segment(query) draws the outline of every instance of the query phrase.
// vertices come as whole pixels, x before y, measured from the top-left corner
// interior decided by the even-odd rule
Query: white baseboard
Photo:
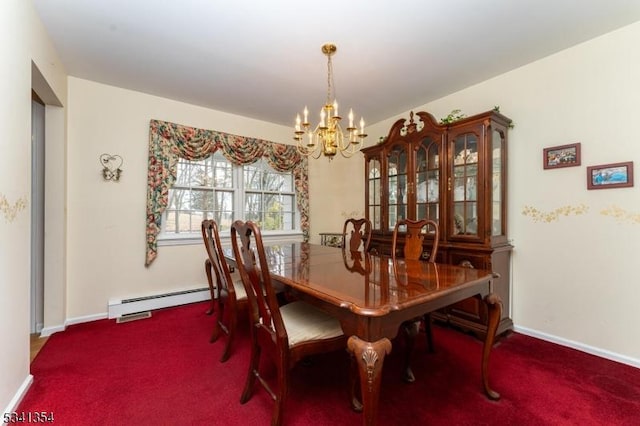
[[[113,299],[108,302],[108,318],[111,319],[120,317],[124,315],[170,307],[208,300],[210,300],[210,292],[207,286],[199,288],[134,298],[126,299]]]
[[[99,313],[101,314],[96,314],[78,317],[71,318],[67,319],[63,325],[58,325],[46,327],[42,329],[40,333],[40,337],[48,337],[57,332],[64,331],[68,325],[78,324],[107,318],[107,313]]]
[[[52,326],[43,328],[40,333],[40,337],[48,337],[57,332],[64,331],[65,329],[65,325],[55,325],[57,326]]]
[[[28,390],[33,382],[33,377],[30,373],[25,379],[8,405],[5,409],[3,413],[8,413],[15,412],[18,406],[26,394]]]
[[[65,327],[71,325],[89,322],[104,319],[108,318],[107,317],[107,313],[105,312],[106,313],[101,313],[89,315],[78,317],[70,318],[65,321]]]
[[[606,359],[629,365],[640,369],[640,359],[637,359],[609,351],[594,347],[578,342],[566,339],[535,330],[524,327],[517,326],[514,326],[514,331],[528,336],[536,338],[563,346],[568,347]]]

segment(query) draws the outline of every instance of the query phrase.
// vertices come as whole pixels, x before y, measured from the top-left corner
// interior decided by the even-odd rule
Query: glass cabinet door
[[[368,201],[367,199],[368,209],[368,217],[372,224],[372,229],[381,230],[381,208],[382,210],[381,201],[382,197],[381,196],[382,187],[381,182],[381,166],[379,158],[372,158],[368,160],[367,169]]]
[[[504,216],[504,210],[506,207],[504,204],[504,190],[505,186],[504,159],[505,138],[504,134],[494,129],[492,132],[492,148],[491,152],[492,158],[492,207],[491,236],[502,236],[506,235]]]
[[[388,199],[389,212],[387,229],[392,232],[398,220],[407,219],[407,204],[408,200],[407,189],[407,162],[408,156],[405,147],[401,145],[395,145],[390,151],[388,155]]]
[[[464,133],[456,136],[452,143],[452,152],[453,170],[451,186],[453,205],[453,216],[451,219],[451,231],[452,235],[459,235],[478,236],[478,138],[476,134],[472,133]]]
[[[419,220],[422,219],[432,219],[439,223],[440,187],[440,147],[438,143],[433,141],[432,137],[427,137],[422,142],[416,154],[415,180],[416,196],[416,205],[415,218]]]

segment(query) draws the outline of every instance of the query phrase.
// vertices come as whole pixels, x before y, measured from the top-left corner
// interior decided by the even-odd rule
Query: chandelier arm
[[[353,156],[355,153],[359,151],[360,150],[355,148],[356,145],[349,142],[347,147],[346,147],[342,150],[340,150],[340,154],[345,158],[349,158]]]
[[[316,159],[320,158],[323,152],[323,150],[322,148],[318,149],[319,147],[319,143],[317,146],[316,144],[316,149],[313,150],[310,156],[311,158]]]
[[[322,149],[316,144],[313,148],[305,147],[307,146],[302,146],[298,143],[296,147],[298,152],[302,155],[309,157],[315,158],[319,158],[320,154],[322,153]]]

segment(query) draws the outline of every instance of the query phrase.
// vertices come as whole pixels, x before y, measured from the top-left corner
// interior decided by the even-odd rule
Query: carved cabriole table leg
[[[389,339],[385,338],[379,340],[375,342],[369,342],[362,340],[355,336],[351,336],[348,341],[347,345],[349,350],[355,358],[357,363],[360,377],[360,387],[362,395],[363,411],[363,425],[376,425],[381,378],[381,373],[385,356],[391,352],[392,345]]]
[[[489,381],[489,373],[488,369],[489,365],[489,357],[494,341],[497,328],[501,317],[502,309],[502,301],[498,295],[494,293],[491,293],[485,297],[484,300],[488,308],[488,326],[483,349],[482,364],[482,379],[485,392],[490,399],[495,400],[500,399],[500,394],[490,388]]]

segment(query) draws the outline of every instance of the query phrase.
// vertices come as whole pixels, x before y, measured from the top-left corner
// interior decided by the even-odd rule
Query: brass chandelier
[[[332,62],[331,57],[338,50],[334,44],[328,43],[322,46],[321,51],[328,57],[327,68],[327,100],[320,113],[320,121],[316,127],[312,129],[308,119],[308,110],[306,105],[303,112],[303,120],[298,113],[296,119],[294,140],[296,140],[298,150],[301,154],[317,158],[323,155],[331,159],[338,153],[347,158],[350,157],[364,145],[364,139],[367,135],[364,131],[364,119],[360,118],[359,127],[354,126],[354,119],[353,110],[349,111],[349,123],[345,133],[340,123],[342,118],[338,113],[338,104],[335,97],[334,88]]]

